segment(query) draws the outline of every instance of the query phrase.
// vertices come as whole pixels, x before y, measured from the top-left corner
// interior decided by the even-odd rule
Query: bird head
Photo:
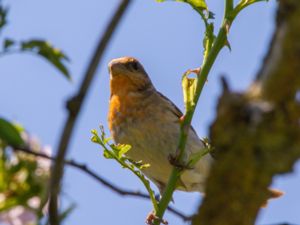
[[[114,94],[121,93],[125,94],[129,92],[141,92],[150,88],[154,88],[149,77],[145,71],[143,67],[138,60],[132,57],[123,57],[121,58],[113,59],[108,65],[110,76],[110,83],[111,93]]]

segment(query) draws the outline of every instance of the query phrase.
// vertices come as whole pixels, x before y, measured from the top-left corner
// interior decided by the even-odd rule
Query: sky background
[[[72,61],[68,64],[73,80],[71,84],[58,71],[41,58],[26,54],[11,55],[0,58],[0,115],[24,125],[30,133],[38,137],[43,144],[51,145],[55,150],[66,117],[65,102],[77,90],[88,62],[97,42],[119,1],[115,0],[106,1],[102,0],[77,1],[67,0],[7,0],[3,2],[10,6],[9,23],[1,37],[12,37],[18,40],[28,40],[32,38],[42,38],[48,40],[67,54]],[[181,76],[185,70],[199,66],[202,60],[202,42],[204,27],[199,17],[187,4],[171,2],[158,3],[153,0],[136,0],[132,4],[109,45],[80,115],[69,150],[68,157],[87,164],[91,168],[120,187],[144,191],[143,187],[135,177],[114,162],[103,158],[101,150],[98,146],[90,142],[90,130],[103,124],[107,130],[107,115],[109,95],[109,79],[107,65],[111,59],[123,56],[134,56],[140,60],[157,88],[183,109],[181,86]],[[201,137],[208,135],[208,128],[215,115],[215,109],[220,90],[220,76],[225,75],[233,90],[244,90],[249,86],[259,68],[274,29],[276,1],[272,0],[268,3],[259,3],[245,10],[233,24],[229,37],[232,50],[223,49],[210,74],[193,121],[193,125]],[[150,202],[130,197],[120,197],[85,175],[74,169],[66,169],[63,192],[65,203],[75,202],[77,206],[65,223],[69,225],[98,224],[143,224],[146,216],[151,209]],[[300,167],[299,162],[293,174],[276,177],[272,186],[282,190],[286,193],[282,198],[272,201],[266,209],[261,210],[257,225],[287,222],[300,225],[300,181]],[[188,214],[194,213],[201,199],[199,194],[176,192],[174,196],[175,207]],[[208,0],[209,7],[216,15],[216,27],[218,27],[223,13],[223,0]],[[171,225],[185,223],[168,212],[165,217]]]

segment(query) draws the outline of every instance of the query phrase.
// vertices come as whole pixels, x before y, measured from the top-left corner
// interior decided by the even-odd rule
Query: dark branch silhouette
[[[77,162],[74,160],[68,160],[64,159],[63,163],[71,167],[75,168],[79,170],[83,173],[91,177],[95,180],[114,192],[122,196],[127,196],[136,197],[149,200],[150,199],[149,195],[146,194],[139,191],[133,191],[120,188],[110,182],[93,171],[85,164]],[[50,156],[43,153],[34,151],[28,148],[22,147],[13,148],[13,149],[16,153],[17,151],[32,155],[36,157],[39,157],[51,160],[51,161],[55,161],[57,159],[54,157]],[[172,212],[172,213],[180,218],[184,221],[189,221],[193,217],[185,215],[177,210],[171,207],[168,207],[168,211]]]
[[[85,74],[84,78],[78,91],[67,103],[68,117],[65,123],[62,134],[60,139],[57,153],[55,163],[53,164],[50,182],[50,186],[49,193],[50,197],[49,208],[49,220],[51,225],[59,225],[58,198],[60,191],[61,180],[63,176],[64,166],[64,160],[67,153],[68,147],[74,128],[76,122],[80,111],[91,83],[94,77],[99,64],[103,54],[116,28],[128,7],[131,0],[121,0],[120,3],[111,20],[108,24],[105,31],[103,36],[100,38],[99,43],[92,58]]]

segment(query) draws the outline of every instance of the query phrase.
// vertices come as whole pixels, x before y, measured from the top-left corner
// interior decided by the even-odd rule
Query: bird
[[[133,161],[141,161],[151,166],[142,170],[143,174],[151,180],[158,188],[161,194],[164,191],[173,167],[170,161],[170,156],[175,154],[179,142],[180,130],[180,121],[183,116],[183,114],[174,103],[158,91],[154,86],[149,76],[140,62],[135,57],[122,57],[111,60],[108,66],[110,77],[110,95],[108,115],[108,124],[111,135],[116,144],[127,144],[131,146],[131,150],[125,154]],[[176,189],[188,192],[204,192],[205,187],[205,183],[214,160],[210,153],[207,153],[191,168],[184,170],[179,179]],[[189,127],[188,136],[185,150],[184,161],[188,161],[194,155],[205,151],[205,144],[198,136],[193,127]]]

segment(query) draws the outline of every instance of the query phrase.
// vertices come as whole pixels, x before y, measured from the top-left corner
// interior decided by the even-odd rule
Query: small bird
[[[167,183],[172,170],[172,166],[169,159],[171,155],[175,155],[179,140],[180,130],[180,119],[183,115],[181,111],[167,98],[155,89],[148,75],[138,60],[132,57],[123,57],[112,60],[109,64],[110,80],[110,98],[108,118],[109,129],[114,140],[117,144],[129,144],[132,148],[126,155],[134,161],[141,161],[144,163],[149,163],[150,167],[144,169],[143,172],[159,189],[162,194]],[[184,170],[180,178],[176,189],[189,192],[204,192],[205,182],[214,159],[208,153],[199,160],[195,166],[191,169]],[[203,142],[197,135],[194,129],[191,126],[189,133],[185,151],[186,153],[185,157],[188,161],[194,154],[205,151]]]

